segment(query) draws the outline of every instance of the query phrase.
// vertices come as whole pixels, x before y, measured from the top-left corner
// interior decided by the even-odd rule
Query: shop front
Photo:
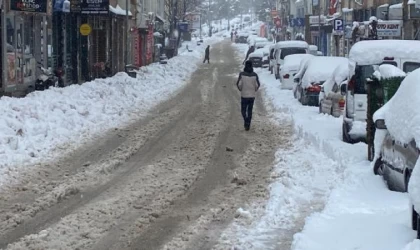
[[[316,45],[318,46],[318,50],[322,52],[325,56],[330,54],[330,44],[333,28],[331,24],[327,22],[327,20],[325,16],[321,16],[321,18],[318,17],[320,16],[310,16],[309,19],[310,28],[310,32],[312,44]]]
[[[4,3],[5,11],[2,11],[1,27],[2,33],[2,91],[4,95],[23,96],[33,90],[37,76],[41,73],[38,66],[48,67],[48,33],[47,0],[35,0],[28,3],[21,0],[11,0]]]

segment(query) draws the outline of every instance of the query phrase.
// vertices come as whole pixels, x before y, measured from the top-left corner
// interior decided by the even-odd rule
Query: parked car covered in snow
[[[349,62],[350,70],[349,81],[346,87],[346,101],[343,118],[342,133],[342,137],[343,141],[351,143],[366,140],[367,99],[367,79],[371,77],[375,70],[374,67],[383,64],[391,64],[401,69],[405,72],[409,72],[420,67],[420,41],[410,40],[367,40],[358,42],[354,44],[349,53]]]
[[[260,49],[265,47],[270,44],[271,44],[271,43],[267,41],[265,42],[258,41],[260,42],[256,42],[254,46],[256,50],[257,49]]]
[[[282,64],[280,67],[280,76],[281,88],[284,89],[293,89],[294,83],[294,76],[298,73],[300,65],[303,59],[303,61],[308,60],[314,56],[310,54],[292,54],[294,55],[289,55],[284,58],[283,66]]]
[[[419,83],[420,75],[420,68],[407,75],[407,76],[401,84],[394,96],[380,109],[374,115],[375,125],[376,129],[375,142],[375,147],[380,149],[375,153],[374,170],[375,174],[381,174],[387,182],[389,188],[396,191],[409,192],[410,200],[413,205],[411,209],[410,221],[412,222],[412,228],[417,231],[417,238],[420,238],[420,220],[419,216],[420,208],[420,178],[419,155],[420,149],[418,145],[420,141],[420,111],[418,108],[420,105],[420,87]]]
[[[282,65],[285,57],[289,55],[296,54],[307,54],[309,51],[309,45],[304,41],[280,41],[282,42],[278,42],[275,46],[275,52],[274,56],[275,62],[273,66],[274,68],[273,70],[275,74],[276,79],[280,79],[280,65]]]
[[[248,32],[239,32],[237,36],[235,38],[235,42],[238,43],[243,43],[243,44],[247,43],[247,40],[250,35]]]
[[[319,97],[319,112],[322,113],[331,115],[335,117],[339,117],[344,109],[345,99],[344,100],[345,93],[341,93],[341,86],[346,84],[349,73],[349,69],[348,64],[339,64],[335,69],[331,77],[326,80],[321,89]]]
[[[263,66],[264,50],[265,49],[259,49],[250,54],[248,58],[249,58],[248,60],[252,61],[254,67],[261,67]]]
[[[309,54],[316,56],[318,56],[318,47],[315,45],[309,45]]]
[[[263,48],[267,43],[269,43],[268,39],[263,37],[254,36],[250,36],[248,39],[248,42],[249,46],[254,46],[255,48],[256,44],[261,44]],[[262,43],[265,43],[263,46]]]
[[[294,78],[297,83],[296,89],[295,90],[297,98],[303,105],[318,106],[319,104],[319,94],[321,90],[322,85],[328,78],[332,76],[334,71],[336,67],[342,64],[348,66],[348,59],[343,57],[324,57],[318,56],[310,59],[307,63],[306,69],[298,74]]]

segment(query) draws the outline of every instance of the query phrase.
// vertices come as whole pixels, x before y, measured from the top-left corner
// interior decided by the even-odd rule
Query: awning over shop
[[[125,16],[126,14],[126,10],[121,8],[118,4],[117,4],[115,8],[113,6],[109,5],[109,8],[110,12],[111,12],[117,15],[121,15]],[[131,11],[128,11],[128,16],[132,16],[132,15]]]
[[[161,17],[160,16],[156,14],[155,16],[155,20],[159,22],[165,23],[166,20]]]

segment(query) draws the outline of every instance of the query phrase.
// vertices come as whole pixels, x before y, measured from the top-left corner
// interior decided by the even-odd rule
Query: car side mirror
[[[347,91],[347,84],[342,84],[340,87],[341,96],[342,94],[343,96],[346,95]]]
[[[378,129],[383,129],[381,130],[387,129],[385,122],[385,120],[383,119],[379,119],[375,121],[375,127]]]

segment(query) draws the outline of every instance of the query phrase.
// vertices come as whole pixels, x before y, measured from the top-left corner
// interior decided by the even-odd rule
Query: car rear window
[[[286,56],[294,54],[306,54],[306,49],[302,48],[283,48],[285,49],[281,49],[280,59],[282,59],[283,60]]]
[[[366,78],[371,77],[374,72],[374,67],[371,65],[365,65],[361,66],[357,66],[356,68],[354,77],[356,85],[355,83],[355,87],[354,92],[356,94],[367,94],[367,83]]]
[[[419,68],[420,68],[420,63],[414,62],[405,62],[403,65],[403,71],[406,73],[412,72],[413,71]]]

